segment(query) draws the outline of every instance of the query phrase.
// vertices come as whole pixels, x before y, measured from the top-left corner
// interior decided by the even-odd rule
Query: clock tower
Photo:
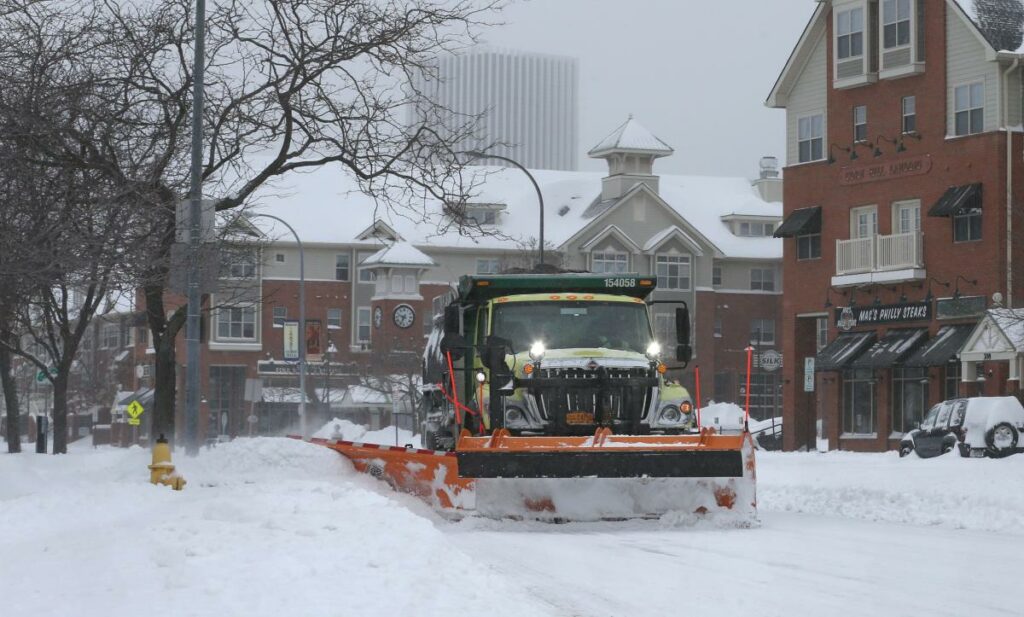
[[[363,261],[360,265],[376,274],[376,287],[371,303],[371,345],[374,352],[385,353],[404,350],[418,351],[422,344],[424,329],[424,320],[430,319],[430,309],[420,291],[420,283],[424,274],[437,265],[435,261],[410,243],[402,240],[398,240],[380,250]]]

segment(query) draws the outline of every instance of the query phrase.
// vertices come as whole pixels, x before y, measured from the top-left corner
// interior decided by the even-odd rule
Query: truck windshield
[[[653,340],[645,304],[610,302],[574,302],[545,301],[541,302],[513,302],[495,305],[492,334],[510,340],[514,351],[518,353],[529,349],[534,342],[541,340],[548,349],[601,348],[632,351],[642,353]]]

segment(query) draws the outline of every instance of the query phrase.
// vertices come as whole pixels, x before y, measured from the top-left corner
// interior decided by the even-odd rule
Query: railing
[[[923,268],[923,235],[920,231],[882,236],[874,236],[836,241],[836,275],[845,275],[872,272],[916,268]]]

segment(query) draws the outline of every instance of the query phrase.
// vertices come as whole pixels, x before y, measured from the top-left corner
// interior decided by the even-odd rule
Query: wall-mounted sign
[[[774,350],[768,350],[758,354],[758,360],[757,362],[758,368],[768,372],[772,372],[781,368],[783,364],[783,358],[782,354]]]
[[[321,347],[321,322],[318,320],[307,320],[305,326],[306,349],[307,357],[312,356],[320,356],[322,352]]]
[[[985,313],[987,306],[987,298],[981,294],[977,296],[964,296],[957,298],[942,298],[936,300],[936,315],[937,319],[955,319],[981,316]]]
[[[840,185],[852,185],[884,180],[925,174],[929,173],[932,166],[931,156],[926,155],[917,157],[909,158],[883,163],[877,163],[855,166],[848,166],[841,169],[840,174]]]
[[[804,357],[804,373],[803,392],[815,392],[815,357]]]
[[[927,321],[932,319],[932,302],[917,302],[885,305],[873,305],[835,308],[836,325],[840,330],[847,331],[858,326],[892,323]]]
[[[287,361],[297,361],[299,358],[299,322],[296,320],[286,320],[283,324],[283,358]]]
[[[355,374],[358,369],[357,365],[332,363],[328,366],[325,362],[306,362],[306,376],[321,376],[340,377]],[[257,375],[295,376],[299,375],[299,365],[297,361],[292,362],[276,360],[259,360],[257,364]]]

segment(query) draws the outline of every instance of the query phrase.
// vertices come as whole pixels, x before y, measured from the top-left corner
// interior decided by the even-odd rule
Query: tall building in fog
[[[576,170],[578,162],[578,62],[576,58],[478,46],[461,54],[438,57],[438,80],[419,79],[415,85],[443,107],[451,110],[442,132],[477,114],[484,114],[474,138],[464,140],[459,147],[471,151],[495,143],[490,152],[511,158],[531,169]],[[414,111],[410,118],[410,123],[419,121]]]

